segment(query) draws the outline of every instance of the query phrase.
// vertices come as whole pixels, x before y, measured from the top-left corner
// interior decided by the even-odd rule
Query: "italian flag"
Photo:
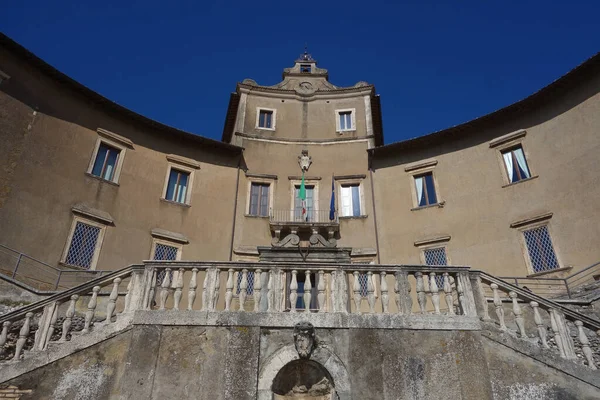
[[[302,210],[302,220],[306,220],[307,216],[306,201],[306,192],[305,183],[304,172],[303,170],[301,183],[299,191],[298,196],[301,200]]]

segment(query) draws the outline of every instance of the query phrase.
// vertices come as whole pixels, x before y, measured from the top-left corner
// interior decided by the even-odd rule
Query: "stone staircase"
[[[128,266],[0,316],[0,384],[95,345],[139,325],[184,326],[188,325],[274,328],[291,326],[306,319],[319,327],[332,329],[339,328],[457,331],[481,332],[483,337],[598,387],[600,381],[596,366],[600,364],[600,321],[483,272],[463,267],[437,267],[394,265],[321,264],[302,264],[278,265],[273,263],[150,261],[142,265]],[[304,292],[299,292],[296,278],[301,272],[305,277]],[[299,297],[306,304],[314,304],[310,310],[297,308]],[[360,276],[367,276],[367,286],[362,286]],[[312,302],[313,284],[317,299]],[[286,284],[285,276],[291,276],[290,284]]]

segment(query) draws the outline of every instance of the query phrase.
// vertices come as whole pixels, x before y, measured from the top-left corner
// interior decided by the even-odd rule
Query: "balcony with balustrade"
[[[335,236],[339,231],[339,221],[337,212],[328,210],[315,210],[310,208],[303,213],[301,209],[289,210],[275,210],[271,209],[269,217],[270,227],[274,237],[272,243],[273,247],[282,247],[297,246],[301,240],[308,240],[312,246],[319,245],[326,247],[336,247],[337,244]]]

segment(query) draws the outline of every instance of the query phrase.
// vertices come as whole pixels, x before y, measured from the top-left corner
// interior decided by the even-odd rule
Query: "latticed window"
[[[81,267],[87,269],[91,269],[101,228],[78,221],[75,226],[70,245],[65,260],[65,264]]]
[[[523,232],[528,252],[533,270],[534,273],[546,271],[559,268],[559,264],[555,253],[550,235],[547,226],[541,226],[536,228],[530,229]]]
[[[254,276],[254,271],[248,271],[247,273],[247,277],[248,285],[246,291],[247,295],[252,295],[253,293],[254,281],[255,274]],[[241,290],[241,285],[243,274],[241,271],[238,274],[237,281],[237,285],[236,294],[240,295],[239,294]]]
[[[363,298],[364,297],[368,295],[368,275],[365,273],[359,273],[358,278],[360,286],[360,294]]]
[[[178,248],[174,246],[170,246],[165,244],[160,243],[156,243],[153,258],[153,260],[169,261],[173,261],[177,260],[177,256]],[[157,284],[160,285],[164,279],[166,271],[164,269],[159,271],[157,275]],[[173,274],[171,270],[170,276],[171,282],[172,280]]]
[[[446,251],[445,247],[438,247],[434,248],[426,249],[423,251],[426,265],[435,266],[443,266],[447,265]],[[436,275],[436,283],[439,289],[443,287],[443,275]]]

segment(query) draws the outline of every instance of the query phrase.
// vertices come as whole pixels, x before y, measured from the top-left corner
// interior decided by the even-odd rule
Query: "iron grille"
[[[247,295],[252,295],[254,290],[253,291],[254,285],[254,271],[248,271],[247,274],[248,285],[246,291]],[[239,294],[241,289],[240,288],[242,280],[243,275],[241,271],[238,274],[237,281],[237,285],[236,294],[240,295]]]
[[[439,248],[424,249],[424,256],[426,265],[435,266],[447,266],[447,259],[446,254],[445,247],[437,247]],[[443,275],[436,275],[436,283],[439,289],[443,288]]]
[[[177,254],[178,248],[173,246],[157,243],[155,246],[155,248],[153,260],[170,261],[175,261],[177,258]],[[161,285],[163,280],[165,276],[166,270],[164,269],[159,271],[157,275],[157,285]],[[170,277],[171,283],[172,285],[173,273],[171,270]]]
[[[524,231],[524,235],[531,263],[534,273],[546,271],[558,268],[559,266],[553,247],[547,226],[539,227]]]
[[[96,246],[100,231],[100,228],[95,226],[90,225],[77,221],[73,234],[65,262],[70,265],[77,266],[87,269],[91,269],[92,262],[95,252]]]

